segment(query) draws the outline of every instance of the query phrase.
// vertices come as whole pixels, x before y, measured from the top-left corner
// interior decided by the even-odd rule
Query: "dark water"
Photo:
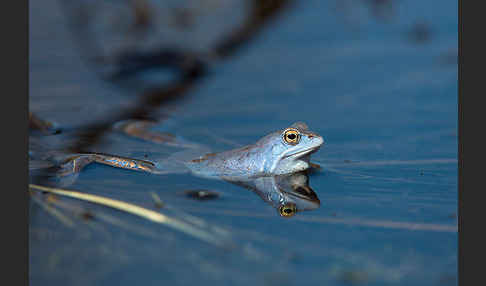
[[[252,143],[268,133],[286,127],[296,121],[305,121],[311,129],[324,137],[327,144],[311,157],[323,169],[309,177],[309,184],[320,199],[320,208],[285,218],[252,191],[225,182],[200,179],[187,175],[151,175],[96,165],[87,167],[70,189],[110,197],[154,209],[153,193],[177,212],[161,209],[162,213],[182,217],[181,212],[223,229],[231,235],[232,248],[218,247],[171,228],[96,205],[60,197],[58,208],[74,225],[64,223],[33,201],[30,205],[30,285],[252,285],[456,285],[457,272],[457,69],[454,56],[457,51],[457,1],[409,1],[396,4],[393,17],[388,21],[377,19],[359,1],[316,1],[297,4],[236,56],[214,68],[212,72],[157,130],[165,130],[220,151]],[[30,111],[70,129],[107,117],[115,111],[135,103],[134,91],[102,81],[81,58],[78,46],[66,25],[68,17],[54,0],[30,2]],[[172,154],[176,149],[112,134],[91,150],[154,160]],[[206,201],[193,200],[184,195],[184,190],[210,189],[220,194],[219,198]]]

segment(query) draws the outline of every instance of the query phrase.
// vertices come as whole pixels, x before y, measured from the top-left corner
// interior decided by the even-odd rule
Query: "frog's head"
[[[318,134],[308,130],[308,128],[306,124],[302,122],[296,122],[286,129],[272,133],[265,137],[259,140],[259,143],[270,148],[267,152],[271,154],[271,158],[267,157],[265,169],[266,172],[276,175],[293,173],[305,170],[309,168],[310,155],[318,150],[324,142],[323,138]]]

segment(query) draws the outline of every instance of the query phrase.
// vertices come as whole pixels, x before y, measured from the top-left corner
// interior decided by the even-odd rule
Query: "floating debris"
[[[202,201],[216,199],[220,197],[220,195],[218,192],[205,190],[188,190],[184,192],[187,197],[194,199],[200,200]]]
[[[91,221],[95,219],[95,215],[90,211],[84,211],[81,215],[82,218],[87,221]]]
[[[156,208],[159,209],[164,207],[164,203],[162,202],[160,198],[156,193],[152,192],[150,193],[154,201],[155,205]]]

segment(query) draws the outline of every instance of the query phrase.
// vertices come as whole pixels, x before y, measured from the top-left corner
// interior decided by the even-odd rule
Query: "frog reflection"
[[[226,179],[224,180],[251,190],[257,194],[265,201],[274,207],[282,217],[292,217],[298,212],[317,209],[320,205],[320,201],[314,191],[309,186],[308,181],[309,181],[307,172],[304,171],[295,173],[283,175],[262,177],[251,179],[240,179],[236,180],[232,179]]]

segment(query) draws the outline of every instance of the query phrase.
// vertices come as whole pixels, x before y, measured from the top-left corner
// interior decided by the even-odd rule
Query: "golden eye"
[[[294,145],[298,144],[300,140],[300,132],[294,129],[289,129],[284,132],[283,137],[284,141],[289,144]]]
[[[296,205],[293,203],[288,203],[288,204],[280,206],[279,211],[280,215],[284,217],[292,217],[296,212]]]

